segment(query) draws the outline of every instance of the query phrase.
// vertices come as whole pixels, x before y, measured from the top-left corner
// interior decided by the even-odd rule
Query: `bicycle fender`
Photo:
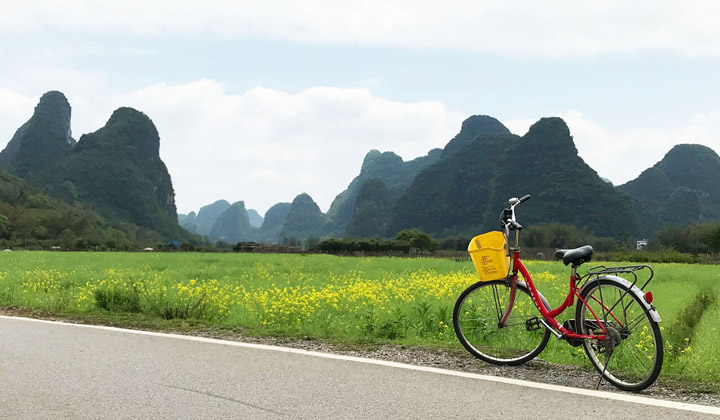
[[[618,276],[608,275],[604,275],[595,278],[587,283],[584,287],[587,287],[591,282],[600,280],[605,279],[616,282],[620,283],[628,288],[632,294],[636,296],[650,316],[652,320],[658,323],[662,321],[661,317],[654,306],[646,301],[644,293],[638,287],[633,285],[630,281]]]

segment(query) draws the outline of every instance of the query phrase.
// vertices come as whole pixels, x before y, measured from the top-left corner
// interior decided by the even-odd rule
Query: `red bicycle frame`
[[[501,319],[499,324],[504,325],[509,317],[513,307],[516,293],[518,277],[518,270],[529,288],[533,302],[547,324],[559,332],[563,338],[578,339],[590,339],[605,340],[607,332],[603,324],[590,306],[579,295],[580,290],[576,285],[581,278],[577,273],[577,267],[573,266],[570,278],[569,292],[562,304],[558,307],[551,310],[546,307],[541,296],[525,266],[520,259],[520,252],[518,248],[512,249],[513,259],[513,269],[512,274],[509,279],[511,288],[508,305],[505,313]],[[562,313],[569,307],[573,306],[575,297],[586,306],[593,316],[602,330],[604,334],[598,335],[579,334],[566,328],[557,321],[556,317]],[[598,301],[602,305],[605,310],[609,310],[603,303]],[[620,321],[611,314],[616,321]]]

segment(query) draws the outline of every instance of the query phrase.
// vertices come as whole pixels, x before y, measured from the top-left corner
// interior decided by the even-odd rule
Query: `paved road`
[[[21,419],[319,419],[466,418],[532,418],[573,417],[678,419],[685,418],[718,418],[707,414],[485,380],[477,377],[465,377],[348,360],[334,359],[300,352],[228,345],[217,342],[191,341],[170,336],[150,335],[0,317],[0,418]]]

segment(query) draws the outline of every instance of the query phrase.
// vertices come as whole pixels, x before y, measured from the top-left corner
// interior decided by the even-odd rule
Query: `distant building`
[[[636,249],[639,250],[647,250],[648,245],[648,241],[645,239],[641,240],[636,241]]]

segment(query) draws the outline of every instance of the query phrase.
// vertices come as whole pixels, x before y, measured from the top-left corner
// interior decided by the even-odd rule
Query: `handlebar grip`
[[[507,222],[512,225],[514,229],[518,231],[522,230],[522,225],[514,221],[510,220]]]
[[[532,197],[528,194],[526,194],[526,195],[519,199],[518,204],[528,200]]]

